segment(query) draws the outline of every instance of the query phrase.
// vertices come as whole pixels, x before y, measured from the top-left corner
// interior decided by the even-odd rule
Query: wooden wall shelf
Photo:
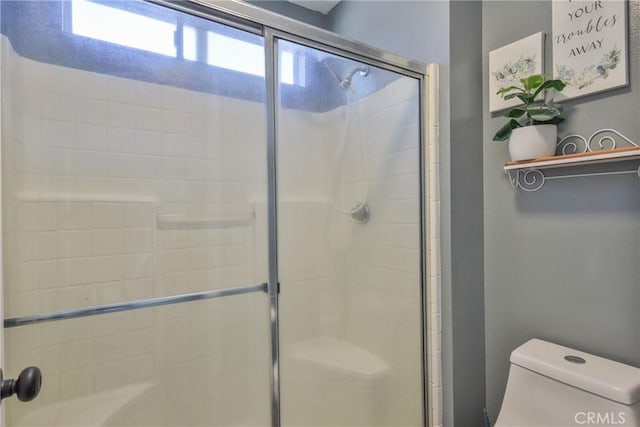
[[[546,180],[587,176],[623,174],[637,174],[640,178],[640,162],[629,162],[633,160],[640,160],[640,146],[613,129],[602,129],[592,134],[588,139],[578,135],[570,135],[561,139],[557,147],[557,151],[561,155],[540,158],[531,160],[505,163],[504,171],[509,178],[512,187],[530,192],[539,190],[544,184]],[[581,172],[576,167],[587,165],[605,163],[620,163],[620,170],[605,172]],[[545,176],[544,169],[572,168],[565,174],[555,174],[551,176]],[[627,143],[631,147],[616,148],[618,138]],[[577,153],[581,144],[583,151]],[[598,149],[592,147],[596,141]],[[574,152],[566,154],[567,149]],[[608,144],[611,149],[604,149]]]

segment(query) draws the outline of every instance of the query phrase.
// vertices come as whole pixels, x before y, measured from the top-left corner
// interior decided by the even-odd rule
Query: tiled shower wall
[[[324,335],[341,335],[344,322],[344,295],[341,291],[342,285],[340,263],[336,261],[336,246],[343,241],[343,236],[335,236],[330,206],[327,202],[327,183],[331,159],[338,140],[342,118],[340,109],[319,113],[283,109],[278,131],[278,190],[279,240],[278,244],[279,278],[282,284],[280,334],[285,343],[294,343]]]
[[[316,116],[280,122],[279,190],[281,215],[279,259],[283,292],[281,296],[281,355],[283,419],[286,425],[387,425],[420,425],[422,416],[421,381],[421,324],[419,194],[419,136],[418,81],[402,78],[349,106],[344,106]],[[339,190],[333,196],[335,205],[347,210],[362,200],[366,191],[371,213],[370,223],[359,224],[333,209],[328,201],[328,179],[336,151],[342,139],[347,114],[350,122],[343,163],[338,162]],[[323,345],[333,346],[322,362],[308,359],[323,353]],[[363,167],[360,141],[364,143],[367,168]],[[321,141],[322,150],[317,149],[317,140]],[[317,126],[304,126],[305,121]]]
[[[387,425],[419,425],[422,409],[420,371],[422,356],[421,344],[420,241],[420,155],[419,146],[420,136],[419,87],[417,81],[409,78],[400,78],[383,89],[360,101],[352,114],[359,114],[360,129],[367,157],[368,201],[371,211],[371,221],[365,225],[353,224],[345,257],[346,314],[345,338],[384,360],[390,367],[384,398]],[[353,199],[362,193],[362,173],[349,177],[345,175],[345,186]],[[346,165],[359,163],[358,154],[351,152]]]
[[[18,56],[4,39],[3,58],[3,185],[5,257],[5,316],[10,317],[198,291],[259,283],[266,279],[257,275],[256,253],[266,249],[257,247],[253,203],[265,197],[265,114],[261,104],[35,62]],[[9,425],[16,425],[25,415],[50,421],[51,403],[76,399],[136,382],[154,384],[144,413],[153,418],[139,421],[165,425],[259,423],[268,422],[268,350],[266,298],[262,295],[251,295],[9,329],[5,351],[8,370],[14,374],[29,364],[40,366],[45,374],[43,393],[28,409],[12,402],[8,407]],[[217,220],[245,220],[241,227],[201,227],[206,222]],[[95,401],[81,403],[84,408],[101,407],[105,402],[96,395]],[[89,409],[88,420],[77,420],[78,425],[97,422]],[[72,423],[62,415],[55,417],[61,426]]]

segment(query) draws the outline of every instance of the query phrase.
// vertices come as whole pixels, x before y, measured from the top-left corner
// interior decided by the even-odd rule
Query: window
[[[240,40],[216,33],[207,32],[207,63],[212,65],[246,73],[258,76],[264,76],[265,63],[264,60],[264,48],[260,45]]]
[[[240,40],[213,32],[207,32],[207,39],[208,46],[207,57],[207,63],[212,65],[263,77],[265,72],[264,54],[264,50],[263,46]],[[284,51],[281,55],[280,60],[280,78],[282,83],[294,85],[294,57],[293,53]]]
[[[72,32],[77,35],[83,36],[152,52],[168,56],[176,57],[176,49],[174,41],[174,36],[176,29],[176,24],[151,18],[124,10],[85,0],[72,0]]]
[[[294,57],[293,52],[281,51],[279,62],[280,72],[280,81],[283,83],[293,85],[295,81],[294,80]],[[298,81],[298,85],[304,86],[304,81],[299,78]]]
[[[183,26],[183,58],[187,60],[194,61],[198,60],[197,51],[197,31],[195,27],[189,26]]]
[[[212,31],[205,31],[193,25],[180,24],[150,17],[121,8],[88,0],[72,0],[71,29],[73,34],[176,58],[192,61],[201,61],[213,66],[261,77],[265,76],[264,47],[260,44]],[[282,83],[304,85],[303,67],[299,69],[296,76],[296,64],[294,54],[286,51],[281,53],[280,61],[280,79]],[[175,38],[176,31],[181,31],[182,38]],[[176,48],[176,39],[182,40],[182,45]]]

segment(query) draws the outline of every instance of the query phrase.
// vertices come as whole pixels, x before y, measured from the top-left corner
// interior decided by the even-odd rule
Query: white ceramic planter
[[[514,129],[508,143],[509,153],[512,161],[529,160],[542,157],[553,156],[555,153],[557,141],[557,126],[553,124],[528,126]]]

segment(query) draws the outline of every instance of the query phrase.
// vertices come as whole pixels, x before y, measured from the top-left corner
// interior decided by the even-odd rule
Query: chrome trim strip
[[[97,306],[26,316],[4,319],[4,327],[7,328],[61,320],[85,317],[118,312],[182,303],[230,296],[258,292],[267,292],[267,283],[233,288],[227,288],[208,291],[173,296],[161,297]]]
[[[361,42],[341,36],[337,34],[266,10],[254,5],[235,0],[190,0],[186,1],[166,0],[145,0],[210,19],[231,26],[255,33],[260,34],[260,30],[256,25],[276,30],[296,38],[303,38],[308,42],[318,42],[325,46],[336,48],[344,52],[348,52],[377,61],[383,64],[392,65],[400,69],[421,74],[425,74],[426,64],[416,60],[408,59]]]
[[[423,218],[425,229],[425,235],[428,240],[424,242],[425,258],[425,303],[424,339],[426,343],[424,350],[427,356],[427,405],[429,426],[442,425],[443,419],[442,403],[443,399],[442,384],[442,336],[440,315],[441,311],[441,277],[440,254],[441,249],[439,236],[440,224],[440,214],[439,151],[439,67],[435,64],[430,64],[427,69],[426,104],[426,117],[423,117],[426,133],[425,137],[424,176],[422,181],[425,185],[425,214]]]
[[[167,0],[143,0],[145,1],[203,18],[249,32],[259,35],[263,35],[263,26],[260,24],[250,19],[242,18],[226,12],[221,12],[216,8],[212,8],[212,6],[199,1]]]
[[[354,51],[328,45],[320,41],[316,41],[302,36],[298,36],[277,30],[273,30],[274,36],[281,39],[295,43],[318,50],[353,60],[365,64],[396,73],[401,75],[418,79],[422,77],[426,72],[426,68],[419,72],[395,65],[374,57],[367,56]]]
[[[429,409],[428,372],[428,359],[429,355],[427,333],[429,331],[428,316],[429,301],[427,288],[428,267],[426,261],[429,232],[427,225],[428,219],[427,176],[427,133],[426,128],[427,106],[427,86],[430,76],[426,75],[419,79],[419,121],[420,125],[419,158],[419,174],[420,246],[420,291],[422,331],[421,337],[422,371],[422,387],[423,397],[422,401],[423,425],[429,426],[433,425]]]
[[[309,40],[319,42],[342,50],[351,51],[411,71],[423,73],[427,65],[415,60],[405,58],[358,41],[344,37],[332,32],[273,13],[256,6],[235,0],[191,0],[191,1],[237,16],[292,35],[302,36]]]
[[[271,29],[265,29],[265,75],[267,91],[266,95],[267,133],[267,184],[268,256],[268,286],[270,321],[271,349],[271,360],[272,364],[271,377],[271,419],[272,427],[280,427],[280,391],[279,368],[279,318],[278,297],[279,291],[278,274],[277,185],[277,131],[279,98],[278,93],[278,52],[276,39]]]

